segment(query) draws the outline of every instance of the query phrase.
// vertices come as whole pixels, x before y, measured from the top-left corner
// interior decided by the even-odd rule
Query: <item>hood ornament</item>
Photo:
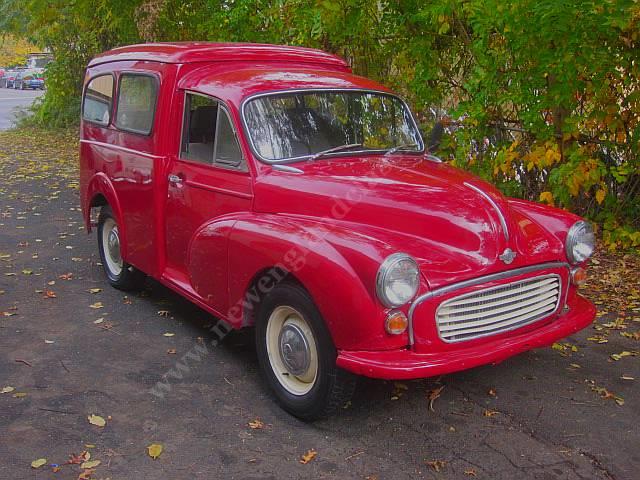
[[[516,257],[517,256],[516,252],[515,252],[509,248],[506,248],[503,253],[498,258],[506,264],[511,264]]]

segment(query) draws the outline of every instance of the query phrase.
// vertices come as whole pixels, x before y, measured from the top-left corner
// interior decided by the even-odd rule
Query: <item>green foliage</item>
[[[603,237],[613,248],[636,246],[640,221],[640,65],[640,4],[635,0],[315,0],[77,0],[73,3],[60,0],[0,0],[0,30],[25,37],[52,49],[56,59],[48,71],[49,89],[36,117],[44,124],[68,124],[78,118],[78,101],[85,65],[94,54],[118,45],[142,41],[207,40],[261,42],[311,46],[346,57],[356,73],[374,78],[405,95],[424,124],[430,125],[437,120],[447,123],[447,134],[438,153],[447,160],[496,183],[507,194],[555,204],[593,218],[603,226]]]

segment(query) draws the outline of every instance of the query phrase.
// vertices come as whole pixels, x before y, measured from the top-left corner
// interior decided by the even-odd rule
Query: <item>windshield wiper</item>
[[[359,147],[361,147],[364,145],[361,143],[353,143],[351,144],[347,144],[334,147],[316,153],[309,157],[309,161],[313,161],[327,154],[334,153]]]
[[[386,151],[385,156],[388,156],[400,150],[406,149],[412,147],[416,148],[416,152],[418,145],[415,143],[405,143],[407,144],[403,144],[395,146],[391,148]]]

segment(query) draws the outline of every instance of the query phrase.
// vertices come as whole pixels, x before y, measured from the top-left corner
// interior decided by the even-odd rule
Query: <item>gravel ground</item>
[[[397,479],[413,478],[556,479],[637,479],[640,465],[639,403],[640,357],[629,355],[614,361],[609,355],[637,351],[640,344],[631,335],[640,328],[637,276],[631,278],[619,264],[623,257],[601,257],[598,273],[620,268],[624,289],[594,282],[591,288],[602,312],[595,329],[590,328],[554,347],[527,353],[501,363],[435,379],[397,383],[362,379],[352,403],[337,416],[314,423],[303,423],[281,411],[269,394],[259,375],[251,331],[232,333],[216,348],[210,344],[216,337],[206,328],[216,320],[152,280],[141,294],[128,295],[108,287],[99,264],[95,237],[83,231],[78,199],[74,135],[34,132],[0,133],[0,391],[14,389],[0,395],[0,478],[76,479],[85,472],[71,456],[86,451],[101,464],[86,474],[95,479],[292,478],[340,478]],[[162,453],[155,461],[147,454],[148,445],[162,444]],[[106,419],[104,428],[89,423],[91,413]],[[443,386],[439,396],[429,409],[428,395]],[[299,460],[311,449],[318,454],[306,464]],[[46,464],[35,471],[30,462],[44,457]]]

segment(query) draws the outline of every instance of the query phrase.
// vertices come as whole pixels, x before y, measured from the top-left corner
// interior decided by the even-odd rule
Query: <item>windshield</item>
[[[364,91],[315,91],[270,94],[250,100],[244,107],[244,116],[250,139],[258,155],[268,162],[309,157],[331,149],[348,153],[367,151],[383,152],[396,147],[410,151],[422,151],[423,145],[419,132],[405,104],[398,98],[384,93]],[[345,150],[340,147],[357,147]]]

